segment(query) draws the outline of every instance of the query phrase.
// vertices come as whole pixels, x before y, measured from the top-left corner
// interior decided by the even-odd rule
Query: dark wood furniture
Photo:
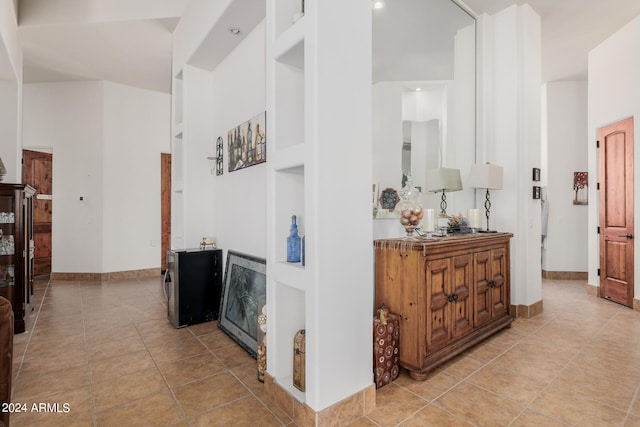
[[[413,238],[383,239],[374,241],[376,268],[376,307],[385,304],[391,313],[400,314],[400,365],[409,370],[412,378],[425,381],[429,371],[505,327],[509,327],[513,320],[510,316],[510,233],[483,233],[450,236],[442,238]]]
[[[0,183],[0,229],[2,233],[0,237],[0,296],[6,297],[10,301],[14,315],[14,333],[20,333],[25,331],[25,317],[31,311],[33,292],[33,257],[34,253],[33,238],[33,196],[35,189],[27,185]]]

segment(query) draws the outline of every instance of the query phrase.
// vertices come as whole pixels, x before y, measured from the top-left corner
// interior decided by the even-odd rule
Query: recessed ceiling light
[[[373,9],[380,9],[384,8],[385,4],[384,0],[373,0]]]
[[[422,90],[420,87],[418,87],[414,90],[418,92]]]
[[[231,27],[227,30],[232,34],[238,36],[241,32],[240,28],[236,27]]]

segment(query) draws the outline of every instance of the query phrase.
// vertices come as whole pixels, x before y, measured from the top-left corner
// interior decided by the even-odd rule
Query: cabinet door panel
[[[507,299],[507,290],[505,277],[506,271],[506,252],[504,248],[491,250],[491,275],[495,285],[491,290],[491,313],[493,318],[506,314],[510,303]]]
[[[464,255],[453,258],[453,271],[452,286],[455,299],[452,303],[453,328],[452,333],[452,337],[457,338],[471,331],[473,327],[473,309],[470,289],[472,288],[472,259],[470,255]]]
[[[427,307],[426,312],[428,317],[427,322],[426,336],[427,346],[427,353],[442,347],[448,343],[451,337],[450,312],[450,305],[448,300],[448,296],[451,292],[452,288],[451,283],[451,272],[450,263],[451,259],[447,258],[427,262],[426,271],[426,303]]]
[[[474,326],[477,327],[489,321],[492,316],[491,290],[490,283],[492,279],[491,272],[490,251],[482,251],[474,254],[474,264],[473,268],[474,274]]]

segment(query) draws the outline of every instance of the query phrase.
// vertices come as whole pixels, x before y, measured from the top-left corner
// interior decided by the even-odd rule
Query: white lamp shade
[[[438,168],[427,171],[427,179],[426,181],[427,191],[434,192],[440,192],[444,191],[449,192],[462,190],[463,189],[461,180],[460,171],[459,169],[449,168]]]
[[[485,164],[476,164],[472,166],[467,182],[469,186],[475,188],[498,189],[502,189],[503,183],[503,167],[487,163]]]

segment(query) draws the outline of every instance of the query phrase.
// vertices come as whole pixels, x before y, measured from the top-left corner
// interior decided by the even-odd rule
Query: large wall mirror
[[[475,160],[476,72],[476,20],[453,0],[387,0],[382,7],[373,11],[373,173],[376,193],[390,187],[399,191],[410,174],[415,186],[422,190],[421,199],[424,208],[434,208],[439,213],[441,193],[428,193],[427,171],[440,167],[460,169],[464,190],[447,193],[447,214],[452,215],[465,212],[474,206],[474,191],[466,185],[466,179]],[[377,218],[394,216],[383,209],[378,209]]]

